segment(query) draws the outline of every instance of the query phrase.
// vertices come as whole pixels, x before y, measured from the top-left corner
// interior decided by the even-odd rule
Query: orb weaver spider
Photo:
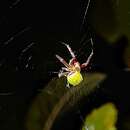
[[[80,72],[81,70],[82,69],[88,66],[89,63],[91,58],[92,58],[93,54],[93,48],[87,60],[85,60],[87,61],[81,64],[79,63],[74,53],[69,45],[63,42],[61,43],[66,46],[68,50],[69,51],[72,58],[70,59],[69,64],[61,57],[60,56],[56,54],[56,58],[63,64],[64,64],[65,67],[62,67],[58,74],[58,76],[59,78],[63,76],[67,77],[67,82],[66,87],[68,87],[69,89],[70,85],[75,86],[79,84],[83,79],[83,78]],[[93,47],[93,43],[92,38],[90,40]]]

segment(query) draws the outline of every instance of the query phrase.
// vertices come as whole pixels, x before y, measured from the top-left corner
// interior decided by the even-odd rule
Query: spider
[[[63,76],[65,76],[67,78],[67,82],[66,87],[68,87],[69,89],[70,85],[75,86],[76,86],[81,83],[82,80],[83,82],[83,78],[80,72],[81,70],[82,69],[88,66],[89,63],[91,58],[92,58],[93,54],[93,48],[87,60],[82,64],[79,63],[74,53],[69,45],[63,42],[61,43],[66,46],[68,50],[69,51],[72,58],[70,60],[68,64],[63,58],[56,54],[56,58],[63,64],[64,64],[65,67],[62,67],[58,74],[58,76],[59,78]],[[91,38],[90,41],[91,39],[91,43],[93,46],[93,42]]]

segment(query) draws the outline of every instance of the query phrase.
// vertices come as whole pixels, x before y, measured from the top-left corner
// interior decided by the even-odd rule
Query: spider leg
[[[65,72],[61,71],[58,73],[58,76],[59,78],[63,76],[67,76],[69,72]]]
[[[72,57],[72,58],[76,58],[76,57],[74,53],[69,45],[63,42],[61,43],[66,46],[70,53]]]
[[[70,86],[68,82],[66,84],[67,89],[68,88],[70,88]]]
[[[66,46],[72,57],[72,58],[69,63],[70,66],[73,66],[76,61],[77,63],[77,61],[76,57],[74,53],[69,45],[63,42],[61,42],[62,44]]]
[[[68,71],[70,71],[68,68],[64,67],[60,68],[64,71],[70,72]]]
[[[93,52],[93,48],[86,62],[82,64],[81,63],[81,68],[86,68],[84,67],[88,66],[89,63],[94,53]],[[92,38],[90,39],[91,41],[92,47],[93,45],[93,43]]]
[[[61,70],[58,74],[58,76],[59,78],[63,76],[66,76],[66,78],[69,73],[70,72],[63,72],[63,70]],[[69,88],[70,88],[69,83],[67,80],[66,87]]]
[[[58,55],[56,55],[56,58],[69,69],[70,68],[72,67],[63,59],[63,58]]]

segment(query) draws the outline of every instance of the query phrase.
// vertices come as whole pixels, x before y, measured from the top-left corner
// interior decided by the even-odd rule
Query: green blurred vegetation
[[[126,63],[129,67],[130,69],[130,1],[128,0],[108,0],[109,1],[103,0],[95,0],[92,5],[89,16],[90,23],[92,27],[95,31],[96,33],[102,37],[107,41],[112,44],[116,43],[116,42],[122,35],[127,37],[128,41],[128,45],[126,49],[125,50],[124,55],[124,59]]]
[[[52,129],[53,125],[58,117],[59,118],[61,117],[58,115],[65,113],[66,116],[68,112],[68,111],[74,109],[78,107],[75,107],[80,105],[78,104],[81,100],[82,99],[86,98],[90,93],[96,89],[100,82],[101,83],[106,77],[106,75],[101,73],[91,73],[85,74],[84,72],[83,76],[83,80],[84,79],[78,86],[69,88],[65,87],[66,85],[66,78],[55,78],[51,80],[48,84],[40,93],[35,99],[29,109],[26,121],[26,126],[27,130],[48,130]],[[57,127],[58,127],[61,125],[60,120],[57,121],[60,121],[55,124],[59,125]],[[66,124],[66,121],[63,122]],[[57,128],[55,129],[58,130]]]
[[[115,105],[111,103],[107,103],[102,106],[96,109],[92,110],[92,112],[88,115],[87,116],[85,120],[84,125],[82,129],[83,130],[87,130],[85,129],[86,125],[88,128],[88,130],[117,130],[115,125],[117,120],[117,116],[118,112],[115,106],[113,106]]]

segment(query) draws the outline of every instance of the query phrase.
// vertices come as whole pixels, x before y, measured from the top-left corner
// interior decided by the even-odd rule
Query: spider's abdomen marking
[[[67,79],[68,83],[74,86],[78,85],[83,79],[83,78],[80,72],[78,71],[68,74]]]

